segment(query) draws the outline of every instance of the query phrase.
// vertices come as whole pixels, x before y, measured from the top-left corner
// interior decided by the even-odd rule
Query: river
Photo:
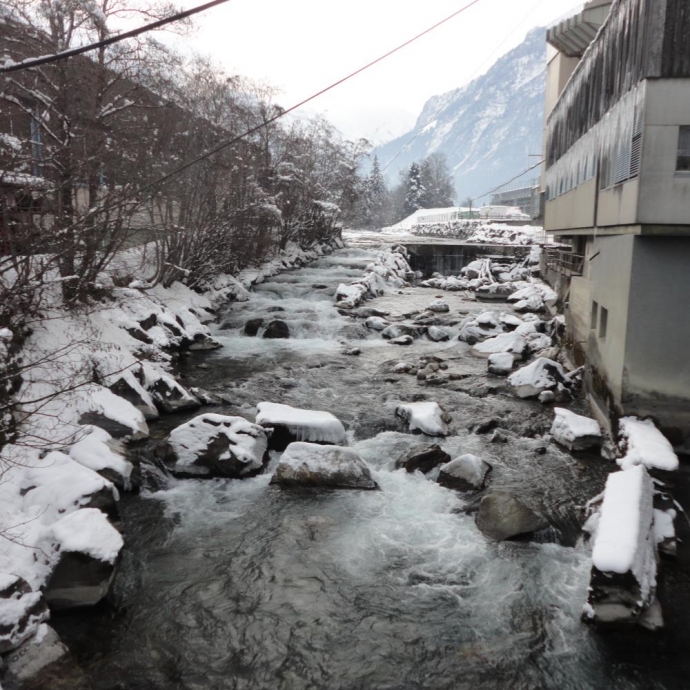
[[[48,687],[99,690],[343,690],[611,689],[634,690],[688,688],[687,634],[651,636],[642,630],[603,636],[580,622],[590,567],[588,548],[575,538],[581,505],[601,490],[608,466],[599,458],[575,458],[544,442],[539,436],[550,426],[551,412],[539,404],[514,399],[501,379],[486,377],[486,361],[473,357],[462,342],[433,343],[424,338],[407,347],[393,346],[332,306],[336,285],[360,276],[376,249],[351,247],[255,287],[248,302],[231,305],[220,317],[217,334],[225,348],[188,357],[181,369],[187,383],[225,394],[228,404],[211,410],[253,418],[255,404],[263,400],[334,412],[347,427],[349,442],[369,464],[382,491],[284,491],[269,485],[270,473],[246,480],[174,480],[147,469],[142,493],[125,497],[122,507],[126,547],[110,603],[91,611],[60,614],[53,621],[85,672],[79,680],[53,679]],[[461,496],[422,476],[393,470],[394,461],[421,438],[406,433],[393,411],[400,400],[436,400],[450,412],[452,434],[442,445],[453,457],[471,451],[494,463],[493,486],[513,489],[558,525],[552,543],[489,543],[476,528]],[[431,354],[443,358],[459,379],[439,388],[423,385],[412,376],[392,373],[393,364]],[[422,288],[408,288],[367,304],[399,314],[425,307],[436,293]],[[293,334],[291,340],[267,340],[241,335],[243,323],[256,316],[284,318]],[[494,417],[515,434],[507,444],[491,444],[488,436],[469,432],[474,421]],[[457,293],[446,293],[453,314],[470,313],[488,308]],[[154,425],[154,441],[190,416],[176,415]],[[343,353],[355,344],[363,352],[358,358]]]

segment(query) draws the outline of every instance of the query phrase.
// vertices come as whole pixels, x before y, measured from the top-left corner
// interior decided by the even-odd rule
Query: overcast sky
[[[197,31],[184,43],[212,56],[230,72],[269,83],[282,91],[277,101],[286,108],[391,49],[467,4],[469,0],[234,0],[199,15]],[[379,143],[406,132],[413,124],[427,98],[460,87],[486,71],[500,57],[521,42],[531,28],[551,22],[581,4],[577,0],[483,0],[428,35],[309,105],[309,109],[325,114],[348,137],[365,136]],[[183,7],[200,5],[202,0],[182,0]]]

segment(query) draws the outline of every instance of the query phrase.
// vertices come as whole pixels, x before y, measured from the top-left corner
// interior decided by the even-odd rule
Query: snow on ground
[[[670,443],[656,427],[651,420],[643,420],[633,417],[625,417],[620,419],[620,447],[626,453],[616,461],[625,470],[642,464],[648,469],[655,469],[673,471],[678,469],[679,461]]]
[[[656,575],[655,541],[653,527],[654,516],[653,507],[653,484],[645,468],[639,465],[626,471],[621,471],[610,474],[607,480],[592,556],[593,564],[600,572],[623,574],[631,572],[640,586],[642,599],[646,600],[655,587]]]
[[[445,436],[448,432],[447,425],[445,419],[446,415],[438,403],[434,402],[413,402],[399,405],[396,409],[396,414],[406,420],[408,423],[410,431],[420,431],[425,434],[432,436]]]
[[[345,430],[341,422],[329,412],[294,408],[288,405],[268,402],[262,402],[257,405],[256,423],[266,427],[286,427],[289,432],[300,441],[329,443],[334,444],[344,443],[346,437]]]

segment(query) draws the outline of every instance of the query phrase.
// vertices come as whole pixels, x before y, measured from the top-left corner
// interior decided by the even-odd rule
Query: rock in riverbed
[[[340,489],[361,489],[370,490],[378,488],[367,465],[353,449],[338,446],[299,442],[289,445],[281,457],[271,483],[283,487],[316,487]]]
[[[419,445],[412,448],[396,461],[396,469],[404,469],[409,473],[420,471],[425,474],[429,472],[439,465],[443,465],[447,463],[451,460],[451,456],[440,448],[437,444],[428,446],[426,445]]]
[[[466,492],[479,490],[483,488],[492,469],[491,465],[475,455],[465,454],[441,467],[437,481],[441,485],[447,488]]]
[[[548,521],[537,515],[519,500],[507,491],[493,491],[482,498],[476,518],[476,524],[482,533],[494,541],[503,541],[519,536],[524,536],[549,527]]]
[[[286,339],[290,338],[290,333],[288,325],[284,321],[278,320],[272,320],[267,326],[262,336],[265,339]]]

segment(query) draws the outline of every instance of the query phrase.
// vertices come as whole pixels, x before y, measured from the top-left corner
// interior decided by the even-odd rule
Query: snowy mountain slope
[[[538,160],[527,156],[541,152],[544,102],[546,54],[545,29],[537,28],[530,32],[523,43],[498,60],[486,74],[455,91],[433,97],[427,101],[414,127],[410,132],[374,150],[384,168],[416,134],[416,139],[391,163],[386,172],[390,183],[397,183],[399,170],[435,151],[445,154],[454,177],[458,202],[468,196],[476,197],[509,179]],[[537,177],[534,171],[525,178]]]

